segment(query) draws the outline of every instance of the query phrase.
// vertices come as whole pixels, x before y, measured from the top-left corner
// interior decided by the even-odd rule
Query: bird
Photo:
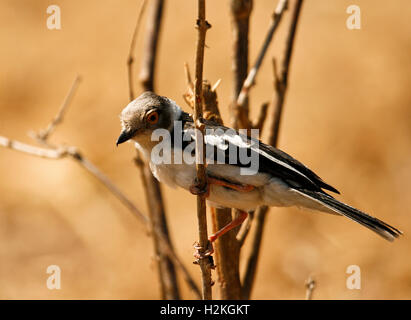
[[[205,131],[204,135],[207,185],[206,190],[199,190],[196,180],[195,146],[196,128],[192,115],[183,111],[176,102],[166,97],[158,95],[150,91],[146,91],[126,106],[120,114],[122,129],[116,145],[132,140],[147,160],[154,176],[161,182],[172,187],[180,187],[194,194],[205,194],[209,206],[213,208],[225,207],[238,209],[239,213],[230,223],[209,237],[210,245],[223,234],[242,224],[250,212],[262,205],[270,207],[287,207],[294,206],[344,216],[366,227],[388,241],[392,241],[401,235],[402,231],[377,218],[365,213],[334,198],[330,193],[341,194],[338,190],[325,182],[309,168],[288,154],[262,142],[257,138],[209,120],[201,119]],[[249,167],[244,159],[250,159]]]

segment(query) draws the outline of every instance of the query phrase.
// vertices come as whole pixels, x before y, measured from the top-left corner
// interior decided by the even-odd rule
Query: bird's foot
[[[211,241],[208,241],[206,250],[200,246],[199,242],[196,241],[194,244],[194,248],[195,250],[194,254],[193,254],[196,259],[196,261],[194,261],[194,264],[199,264],[199,260],[204,259],[209,259],[209,262],[212,269],[215,269],[214,261],[212,255],[214,253],[214,249]]]
[[[210,190],[208,182],[205,186],[200,186],[198,183],[197,178],[195,182],[195,183],[189,187],[189,191],[194,195],[204,195],[207,199],[209,196]]]

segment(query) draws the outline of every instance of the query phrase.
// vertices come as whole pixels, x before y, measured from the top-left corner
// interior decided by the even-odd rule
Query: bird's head
[[[131,139],[140,142],[151,138],[152,132],[157,129],[161,129],[172,130],[175,120],[177,120],[182,112],[175,102],[165,97],[159,96],[152,92],[147,91],[131,102],[123,109],[120,115],[120,118],[122,126],[122,131],[116,143],[118,145]]]

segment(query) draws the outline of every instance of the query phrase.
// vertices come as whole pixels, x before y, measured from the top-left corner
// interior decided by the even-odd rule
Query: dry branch
[[[38,136],[41,139],[45,140],[50,136],[48,135],[52,134],[57,125],[61,122],[64,116],[65,112],[67,108],[70,104],[79,85],[81,81],[81,77],[77,75],[65,99],[64,100],[62,105],[59,111],[52,121],[49,124],[47,128],[39,133]]]
[[[196,25],[198,32],[196,48],[195,65],[194,95],[195,99],[194,104],[194,120],[196,128],[196,147],[195,145],[196,154],[197,186],[199,190],[205,190],[207,185],[207,180],[205,168],[204,137],[204,125],[202,124],[203,112],[203,101],[202,90],[203,72],[204,52],[206,32],[211,26],[206,20],[206,15],[205,0],[198,0],[198,12]],[[197,212],[199,237],[198,248],[200,255],[204,253],[208,246],[207,222],[206,211],[206,203],[205,194],[201,194],[197,196]],[[208,258],[202,258],[197,260],[201,270],[202,280],[202,296],[204,300],[208,300],[212,299],[211,263]]]
[[[153,239],[158,275],[160,281],[161,295],[163,299],[179,299],[180,296],[175,268],[172,261],[168,255],[164,253],[158,238],[158,233],[172,247],[171,240],[169,234],[165,212],[164,203],[159,182],[153,176],[147,162],[143,165],[139,166],[144,188],[145,195],[149,210],[151,229],[158,231],[153,234]],[[147,20],[146,31],[147,36],[140,73],[140,82],[144,91],[154,91],[154,80],[158,42],[161,26],[162,16],[164,4],[164,0],[154,0],[151,5]],[[134,89],[133,58],[137,36],[141,20],[142,14],[145,8],[146,1],[143,1],[140,8],[130,47],[129,56],[127,62],[130,100],[134,100],[135,96]],[[136,149],[136,163],[142,162],[139,153]]]
[[[253,0],[230,0],[230,1],[233,47],[233,59],[232,63],[233,77],[233,88],[231,108],[231,126],[236,129],[245,121],[240,121],[240,118],[245,117],[248,119],[249,108],[248,110],[248,99],[246,98],[243,103],[242,108],[237,108],[237,100],[245,79],[246,79],[248,71],[248,61],[249,55],[248,40],[250,16],[253,5]]]
[[[275,91],[274,100],[276,100],[271,131],[268,143],[276,148],[278,141],[278,137],[282,112],[288,81],[288,77],[295,36],[301,10],[303,0],[297,0],[293,10],[292,19],[289,28],[286,43],[286,47],[282,65],[282,69],[280,78],[277,73],[275,60],[273,60],[274,78],[274,87]],[[255,227],[255,231],[253,235],[251,252],[247,259],[247,264],[243,282],[243,298],[248,299],[250,296],[255,277],[263,233],[264,223],[269,208],[265,206],[261,206],[256,210],[255,217],[256,222]]]
[[[251,127],[250,122],[248,116],[248,108],[246,104],[248,97],[250,88],[255,84],[255,79],[260,68],[270,43],[277,28],[278,27],[284,12],[287,8],[288,2],[287,0],[279,0],[278,4],[274,12],[270,26],[265,38],[263,45],[260,51],[257,59],[253,67],[249,72],[247,77],[243,83],[242,87],[237,99],[235,106],[235,114],[238,118],[239,123],[239,127],[243,128],[247,128]]]
[[[142,60],[139,78],[143,88],[150,91],[154,91],[154,79],[156,64],[156,58],[158,49],[159,41],[158,41],[160,33],[164,6],[164,0],[152,0],[151,6],[148,15],[146,27],[146,33],[147,35]]]
[[[135,78],[133,70],[133,64],[135,59],[134,57],[134,53],[137,40],[138,30],[139,32],[142,16],[146,7],[147,0],[143,0],[140,6],[138,15],[132,38],[130,45],[129,53],[127,62],[128,78],[129,95],[130,101],[134,100],[135,98],[134,83],[134,78]]]
[[[316,287],[316,281],[310,276],[306,281],[305,283],[306,291],[305,299],[308,300],[312,300],[313,296],[313,293]]]

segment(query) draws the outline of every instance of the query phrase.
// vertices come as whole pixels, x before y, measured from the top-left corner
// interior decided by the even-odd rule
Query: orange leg
[[[194,246],[195,250],[194,256],[198,259],[204,258],[211,255],[214,251],[212,243],[218,239],[221,236],[236,227],[242,224],[247,217],[248,213],[244,211],[239,210],[239,216],[237,217],[228,224],[221,229],[215,233],[209,236],[209,241],[208,246],[205,252],[200,252],[200,248],[197,242]],[[221,180],[211,177],[207,177],[207,185],[205,190],[200,189],[197,185],[192,185],[189,189],[192,194],[198,195],[205,194],[205,197],[208,198],[210,190],[210,185],[213,184],[226,187],[238,191],[243,192],[247,192],[252,191],[255,187],[251,185],[234,184]],[[213,207],[211,210],[215,210]]]
[[[214,242],[218,238],[229,231],[238,226],[242,224],[247,217],[248,215],[248,213],[244,211],[240,210],[239,211],[239,216],[237,217],[228,224],[214,234],[210,235],[209,239],[210,243]]]
[[[221,229],[215,233],[209,236],[209,240],[207,248],[205,251],[200,253],[199,249],[200,249],[198,243],[195,243],[194,247],[197,251],[193,254],[197,259],[201,259],[210,256],[214,253],[213,242],[215,241],[221,236],[236,227],[242,224],[245,219],[247,218],[248,214],[247,212],[240,210],[239,211],[240,215],[235,219]],[[215,208],[211,207],[211,209],[215,215]]]

